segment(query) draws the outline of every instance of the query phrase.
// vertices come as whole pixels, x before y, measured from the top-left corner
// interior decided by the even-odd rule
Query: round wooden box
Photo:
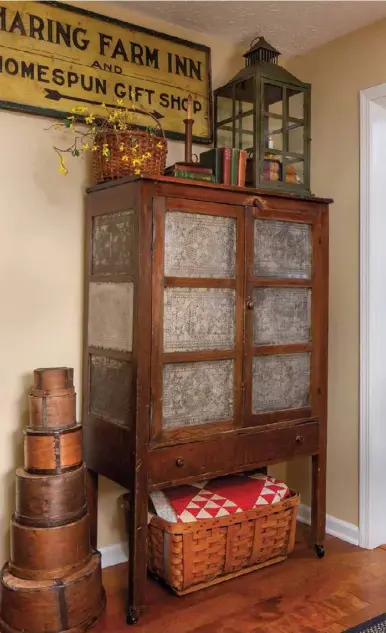
[[[105,594],[101,580],[101,573],[100,554],[95,552],[85,566],[69,576],[58,578],[54,580],[46,580],[36,581],[21,579],[12,575],[9,565],[5,565],[1,573],[0,584],[0,629],[2,633],[70,633],[79,633],[87,630],[97,622],[105,608]]]
[[[29,418],[30,426],[34,428],[49,429],[58,429],[76,425],[76,396],[75,391],[71,390],[64,390],[59,394],[53,394],[37,395],[32,391],[29,397]]]
[[[23,525],[38,527],[53,527],[72,522],[82,517],[87,512],[85,481],[85,467],[82,465],[77,468],[60,474],[43,475],[31,474],[22,468],[16,469],[16,503],[15,518],[17,522]]]
[[[65,367],[59,367],[55,368],[39,368],[34,371],[34,390],[42,391],[46,393],[56,391],[73,389],[73,369]]]
[[[24,461],[25,469],[33,473],[60,473],[72,468],[79,466],[82,462],[82,429],[81,425],[77,425],[71,428],[58,431],[40,430],[28,428],[24,430]]]
[[[77,570],[86,563],[91,554],[89,517],[87,513],[81,519],[61,526],[47,528],[26,526],[21,524],[13,517],[11,524],[11,552],[9,566],[12,574],[20,578],[40,580],[62,577]]]

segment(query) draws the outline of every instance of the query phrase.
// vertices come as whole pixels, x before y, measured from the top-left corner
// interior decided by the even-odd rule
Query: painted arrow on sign
[[[103,102],[86,99],[72,96],[61,93],[58,91],[46,88],[45,91],[46,93],[45,98],[55,101],[59,101],[63,99],[80,102],[81,103],[87,103],[92,105],[101,106],[103,105]],[[164,115],[154,110],[150,113],[158,120],[164,118]],[[125,107],[118,106],[114,104],[104,104],[110,108],[121,109],[125,109]],[[149,112],[143,111],[139,109],[135,108],[135,112],[142,114],[149,114]]]

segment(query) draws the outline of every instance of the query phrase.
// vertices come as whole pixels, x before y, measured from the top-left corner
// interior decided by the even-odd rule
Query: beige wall
[[[22,462],[22,429],[27,422],[27,394],[31,385],[33,369],[40,366],[69,365],[75,368],[76,386],[80,398],[81,344],[84,190],[86,182],[86,166],[84,162],[69,162],[69,176],[59,175],[57,159],[52,149],[53,142],[59,144],[57,135],[44,131],[53,121],[44,118],[0,111],[0,222],[2,241],[0,252],[0,347],[1,351],[0,384],[1,439],[0,445],[0,564],[9,554],[9,520],[14,509],[14,471]],[[238,71],[242,64],[240,52],[236,54],[229,43],[126,12],[117,5],[87,2],[88,8],[208,45],[212,50],[213,83],[218,86]],[[100,528],[99,545],[104,546],[124,540],[122,513],[117,502],[120,491],[113,483],[102,480],[101,487],[99,520]],[[169,145],[169,164],[183,158],[183,144],[174,142]]]
[[[332,197],[336,203],[331,207],[330,240],[329,384],[327,507],[328,513],[354,524],[358,524],[358,410],[359,388],[359,91],[386,81],[386,21],[382,21],[334,41],[307,54],[288,61],[287,68],[301,79],[312,83],[312,191],[318,195]],[[289,465],[287,472],[291,483],[304,493],[303,500],[308,501],[309,475],[306,463]]]

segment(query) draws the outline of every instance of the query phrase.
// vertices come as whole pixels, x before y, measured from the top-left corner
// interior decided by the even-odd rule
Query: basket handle
[[[145,110],[143,110],[136,108],[126,108],[127,111],[132,111],[130,112],[138,113],[149,116],[150,117],[154,120],[159,129],[162,134],[162,135],[165,140],[165,134],[163,129],[159,121],[156,116],[152,113]]]

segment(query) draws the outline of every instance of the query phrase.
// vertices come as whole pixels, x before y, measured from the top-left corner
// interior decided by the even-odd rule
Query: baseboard
[[[102,556],[102,569],[105,568],[123,563],[128,561],[128,554],[127,543],[123,542],[99,548],[99,550]]]
[[[354,545],[358,545],[359,541],[359,528],[355,525],[327,514],[326,523],[326,530],[328,534]],[[100,548],[102,559],[102,568],[106,568],[112,566],[122,563],[127,562],[128,558],[128,552],[126,543],[121,542],[116,544]],[[298,521],[309,525],[311,522],[311,507],[300,504],[298,512]]]
[[[354,545],[359,545],[359,527],[355,525],[342,520],[327,514],[326,521],[326,533]],[[310,525],[311,521],[311,507],[300,504],[298,512],[298,521]]]

